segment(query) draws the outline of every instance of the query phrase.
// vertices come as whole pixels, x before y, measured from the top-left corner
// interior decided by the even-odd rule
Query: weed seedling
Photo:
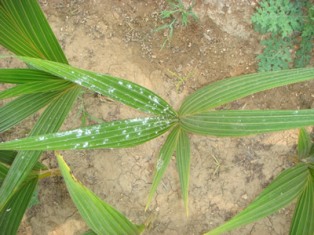
[[[160,16],[162,20],[166,20],[167,22],[155,30],[156,32],[158,31],[165,30],[166,32],[166,38],[162,44],[162,48],[168,43],[171,41],[176,25],[180,24],[185,27],[189,24],[189,19],[191,18],[197,21],[198,17],[193,10],[194,4],[195,3],[193,3],[186,7],[182,1],[183,0],[167,0],[168,5],[170,6],[161,12]]]
[[[170,77],[171,75],[171,77],[176,79],[176,91],[179,92],[181,88],[187,80],[191,78],[193,74],[193,71],[189,72],[188,75],[182,76],[179,74],[170,70],[169,68],[167,71],[169,75]]]
[[[215,166],[216,166],[214,172],[213,171],[213,176],[219,175],[219,171],[221,166],[221,162],[219,162],[217,158],[213,155],[212,156],[213,160],[214,158]]]

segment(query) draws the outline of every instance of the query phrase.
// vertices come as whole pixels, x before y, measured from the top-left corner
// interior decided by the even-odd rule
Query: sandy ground
[[[179,107],[184,97],[206,84],[228,77],[257,71],[255,57],[261,50],[258,42],[261,37],[252,30],[250,19],[256,3],[248,0],[197,1],[194,9],[199,17],[199,22],[193,22],[187,27],[176,27],[172,41],[161,50],[161,46],[165,39],[166,32],[153,32],[157,27],[163,24],[158,15],[166,6],[164,1],[114,0],[62,0],[42,1],[41,5],[71,64],[75,66],[103,73],[107,73],[133,81],[154,91],[175,107]],[[191,136],[191,149],[192,153],[189,197],[189,217],[186,217],[180,190],[179,181],[174,158],[167,171],[149,210],[144,210],[151,183],[158,152],[166,137],[164,136],[132,149],[85,151],[64,151],[63,155],[76,177],[103,199],[121,211],[133,221],[139,223],[144,222],[149,217],[154,218],[151,227],[145,234],[201,234],[219,225],[247,206],[276,175],[293,164],[293,160],[297,138],[297,130],[240,138],[222,138]],[[39,204],[29,209],[23,221],[19,234],[49,235],[80,234],[85,231],[87,227],[72,203],[61,176],[42,180],[39,186]],[[314,84],[310,82],[305,84],[289,86],[258,94],[236,101],[223,108],[231,109],[308,108],[312,106],[313,99],[310,89]],[[86,91],[78,101],[62,129],[69,129],[81,126],[82,120],[80,113],[84,110],[94,117],[106,121],[143,115],[122,105]],[[293,207],[288,207],[267,218],[229,233],[230,234],[279,235],[288,233]],[[56,160],[51,151],[42,155],[42,162],[52,168],[57,167]],[[30,129],[29,124],[36,120],[37,115],[16,128],[16,132],[25,133]],[[96,123],[90,119],[89,124]]]

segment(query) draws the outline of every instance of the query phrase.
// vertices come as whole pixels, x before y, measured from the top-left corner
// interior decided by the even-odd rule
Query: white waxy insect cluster
[[[156,170],[159,171],[162,167],[164,163],[163,159],[161,159],[162,155],[161,155],[157,162]]]

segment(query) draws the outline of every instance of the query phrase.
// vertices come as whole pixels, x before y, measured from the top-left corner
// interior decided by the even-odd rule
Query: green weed
[[[170,43],[173,36],[175,27],[179,25],[186,27],[189,23],[190,18],[196,21],[198,20],[198,17],[193,10],[194,4],[192,4],[186,7],[182,1],[183,0],[167,0],[168,6],[165,10],[162,11],[160,15],[161,19],[166,21],[168,22],[159,27],[155,30],[156,32],[165,30],[166,34],[166,38],[162,44],[162,48],[168,43]]]
[[[186,75],[181,75],[168,69],[167,72],[169,77],[174,78],[176,81],[176,91],[179,92],[182,87],[193,75],[193,71],[190,72]]]
[[[265,35],[261,43],[264,47],[264,51],[257,58],[259,62],[259,71],[272,71],[294,67],[298,68],[305,67],[309,64],[312,56],[312,52],[314,35],[314,25],[313,14],[314,8],[313,4],[309,1],[302,0],[298,1],[284,0],[262,0],[256,10],[256,12],[252,17],[252,22],[256,31]]]

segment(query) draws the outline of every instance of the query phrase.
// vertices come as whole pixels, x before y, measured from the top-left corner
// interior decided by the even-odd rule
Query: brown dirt
[[[258,43],[260,37],[252,29],[250,18],[255,6],[255,1],[241,0],[197,1],[194,9],[200,18],[199,22],[192,22],[187,28],[177,27],[170,45],[161,50],[161,45],[165,39],[164,32],[152,32],[162,23],[158,15],[166,6],[164,1],[108,0],[63,0],[46,1],[42,0],[41,5],[71,64],[75,66],[103,73],[107,73],[133,81],[154,91],[175,107],[179,107],[184,97],[206,84],[228,77],[256,71],[256,55],[261,49]],[[297,136],[297,130],[240,138],[222,138],[191,136],[192,154],[189,199],[189,217],[186,217],[181,196],[178,176],[174,159],[170,164],[151,206],[147,212],[144,211],[158,152],[166,136],[164,136],[132,149],[85,151],[64,151],[63,153],[75,176],[104,200],[120,210],[134,222],[141,223],[150,215],[153,219],[152,227],[144,234],[201,234],[215,227],[245,208],[278,173],[292,164]],[[60,176],[41,181],[39,189],[41,203],[29,209],[24,219],[19,234],[49,235],[74,234],[81,234],[87,227],[76,210]],[[309,88],[313,86],[313,81],[305,84],[289,86],[262,93],[232,103],[227,107],[232,109],[307,108],[312,107],[313,97]],[[87,92],[77,103],[63,129],[75,128],[81,125],[81,119],[77,114],[82,107],[93,116],[106,121],[137,116],[138,113],[119,104]],[[288,234],[293,207],[288,207],[267,218],[229,233],[230,234]],[[52,153],[48,152],[42,156],[42,162],[51,167],[57,167],[56,161]],[[175,75],[188,78],[182,85]]]

